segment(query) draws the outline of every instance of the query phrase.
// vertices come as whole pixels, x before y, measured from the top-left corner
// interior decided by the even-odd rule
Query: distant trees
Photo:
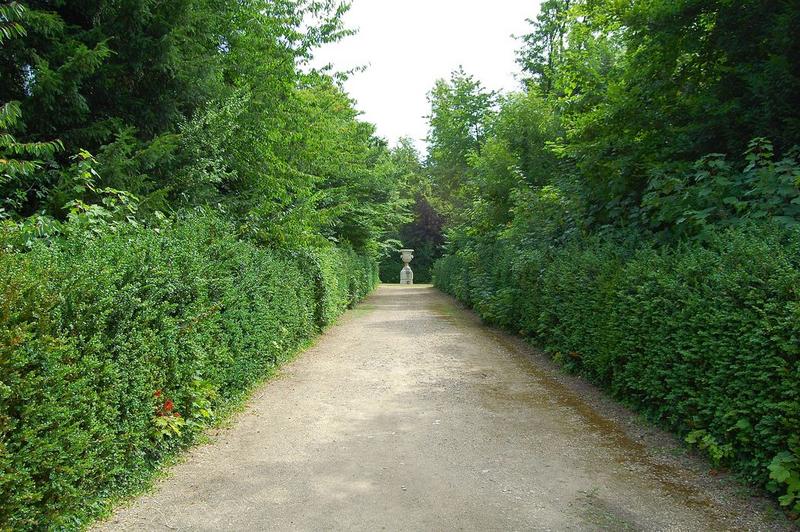
[[[466,184],[466,177],[469,172],[469,158],[472,154],[479,155],[487,134],[486,126],[494,111],[497,95],[483,87],[479,81],[460,68],[451,75],[450,81],[438,80],[429,96],[431,108],[428,142],[427,166],[433,179],[433,186],[438,197],[447,204],[445,208],[451,211],[465,206],[462,187]]]

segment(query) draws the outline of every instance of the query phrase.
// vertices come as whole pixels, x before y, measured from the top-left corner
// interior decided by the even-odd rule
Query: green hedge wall
[[[751,483],[766,485],[782,497],[784,505],[795,506],[800,485],[800,235],[762,227],[722,232],[703,244],[688,243],[676,248],[636,247],[598,237],[560,247],[535,249],[504,240],[472,246],[437,262],[434,278],[437,286],[472,306],[486,320],[534,339],[564,365],[610,390],[613,395],[707,451],[713,460],[732,467]]]
[[[232,227],[220,221],[188,221],[162,231],[132,229],[86,241],[69,241],[56,247],[41,247],[25,253],[0,252],[0,529],[77,529],[104,510],[110,498],[138,488],[165,457],[185,445],[210,422],[213,415],[239,399],[272,368],[377,285],[377,266],[373,261],[343,249],[283,253],[262,249],[236,238]]]

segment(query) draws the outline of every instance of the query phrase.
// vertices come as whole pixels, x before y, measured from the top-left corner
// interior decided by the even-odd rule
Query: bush
[[[568,368],[607,388],[618,398],[707,451],[713,461],[732,467],[747,480],[785,494],[781,501],[788,506],[797,504],[800,479],[800,233],[775,228],[747,227],[716,232],[703,243],[685,243],[672,249],[641,245],[633,249],[608,237],[592,237],[557,248],[525,248],[505,239],[492,244],[500,249],[482,249],[477,243],[437,262],[434,282],[445,291],[472,305],[484,319],[531,337]],[[475,260],[478,255],[492,260]]]
[[[239,399],[272,368],[376,285],[377,268],[373,261],[348,250],[332,249],[286,253],[263,249],[237,239],[231,225],[215,220],[194,220],[164,231],[130,228],[89,240],[76,238],[58,246],[39,246],[27,253],[0,252],[0,472],[0,529],[77,528],[102,511],[109,499],[139,486],[166,456],[189,443],[219,411]]]

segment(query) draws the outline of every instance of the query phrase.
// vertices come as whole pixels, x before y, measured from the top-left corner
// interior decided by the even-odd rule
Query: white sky
[[[353,75],[344,86],[364,114],[364,119],[377,125],[378,133],[394,144],[401,136],[412,136],[421,148],[427,132],[427,123],[423,116],[430,112],[426,97],[437,79],[446,78],[460,65],[492,90],[517,90],[519,85],[514,76],[520,71],[515,61],[519,42],[511,36],[524,34],[529,29],[525,18],[536,18],[540,0],[353,0],[353,5],[345,20],[347,27],[357,29],[358,34],[317,51],[315,65],[331,63],[341,72],[363,64],[368,70]]]

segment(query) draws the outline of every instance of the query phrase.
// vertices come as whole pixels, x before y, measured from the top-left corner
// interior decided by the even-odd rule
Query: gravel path
[[[665,449],[679,449],[671,438],[641,427],[631,415],[611,405],[594,389],[568,377],[560,377],[545,360],[514,339],[480,325],[474,316],[429,286],[384,286],[321,337],[317,345],[285,368],[281,376],[262,388],[229,429],[220,430],[211,443],[194,449],[151,494],[140,498],[97,527],[101,530],[685,530],[780,529],[780,519],[758,509],[770,506],[733,492],[730,483],[710,475]]]

